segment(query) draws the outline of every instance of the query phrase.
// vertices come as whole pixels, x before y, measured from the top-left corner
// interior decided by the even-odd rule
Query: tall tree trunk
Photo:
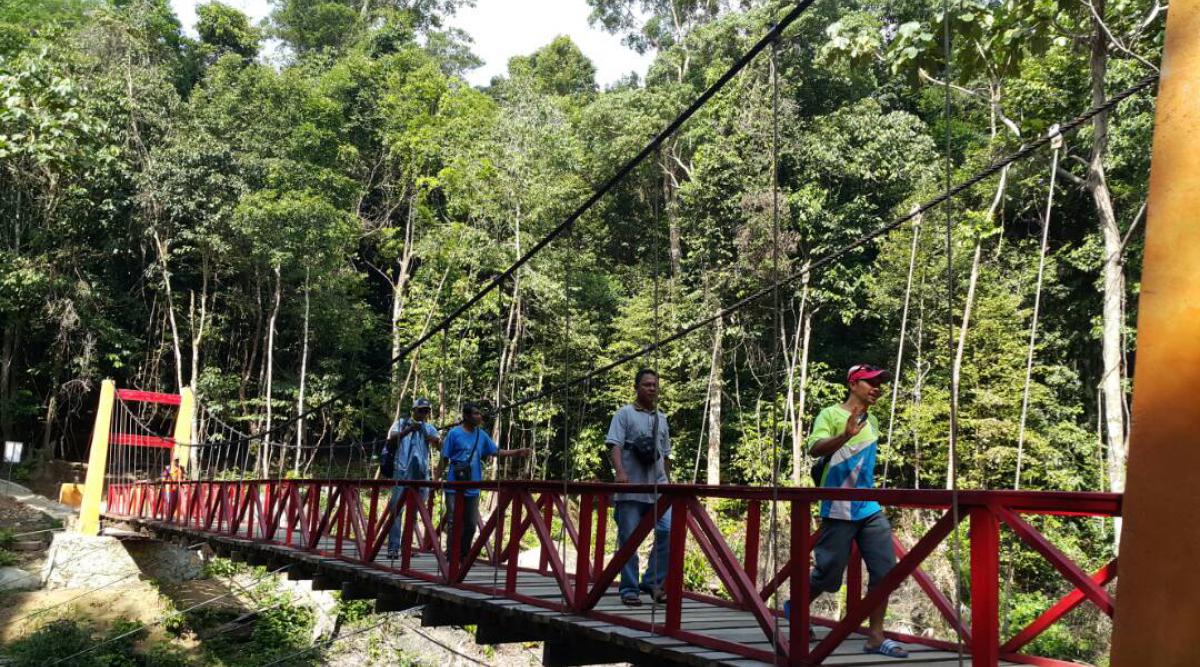
[[[788,372],[787,404],[791,419],[791,477],[793,486],[801,486],[804,476],[804,430],[803,425],[806,406],[807,363],[811,334],[811,315],[808,302],[809,288],[809,277],[806,271],[803,281],[798,319],[799,325],[793,337]],[[797,382],[797,370],[800,376]]]
[[[310,279],[309,270],[306,266],[304,298],[303,336],[297,404],[297,415],[303,414],[305,408],[306,392],[306,378],[309,349],[310,323]],[[304,419],[298,419],[296,423],[296,447],[293,465],[293,473],[298,476],[304,439]]]
[[[973,308],[980,269],[982,245],[982,236],[977,236],[975,244],[968,286],[968,290],[958,336],[956,350],[951,373],[951,379],[952,391],[957,391],[961,380],[961,372],[966,340],[969,329],[971,313]],[[947,466],[945,482],[945,489],[951,489],[955,481],[956,476],[954,467],[958,452],[949,452],[947,459]],[[952,396],[951,400],[956,401],[958,396]]]
[[[667,220],[669,236],[669,255],[672,281],[677,280],[681,274],[682,256],[682,246],[677,203],[677,187],[678,179],[672,163],[674,150],[674,142],[670,142],[662,150],[661,158],[662,172],[662,183],[664,214]]]
[[[1101,384],[1106,441],[1108,451],[1107,468],[1110,491],[1119,492],[1124,490],[1127,453],[1124,396],[1124,369],[1122,363],[1121,336],[1123,327],[1122,302],[1125,286],[1122,264],[1122,240],[1106,178],[1104,162],[1108,139],[1108,113],[1101,113],[1093,117],[1093,145],[1088,167],[1086,185],[1092,196],[1104,242],[1105,256],[1102,269],[1103,291],[1102,328],[1102,358],[1103,364]],[[1091,94],[1093,106],[1103,105],[1107,99],[1105,87],[1107,64],[1108,40],[1103,23],[1106,0],[1094,0],[1093,34],[1090,58]],[[1116,518],[1114,544],[1119,547],[1121,521]]]
[[[0,343],[0,432],[6,441],[14,438],[13,427],[13,408],[12,403],[15,399],[15,392],[12,387],[14,376],[12,372],[18,347],[19,330],[15,321],[11,320],[4,325],[3,332],[3,339]]]
[[[404,244],[392,290],[391,331],[391,345],[393,401],[396,405],[397,417],[399,413],[399,403],[401,399],[399,388],[402,382],[402,362],[399,358],[404,342],[400,324],[406,302],[407,286],[410,276],[413,252],[414,223],[416,203],[415,194],[410,197],[405,228]]]
[[[723,349],[724,319],[719,317],[714,324],[712,353],[707,393],[707,400],[709,404],[708,417],[708,435],[706,461],[706,484],[718,486],[721,482],[721,467],[722,405],[723,383]]]
[[[191,299],[191,306],[189,310],[189,323],[191,331],[191,375],[189,385],[194,395],[197,390],[200,367],[201,350],[209,316],[208,307],[208,292],[210,273],[209,264],[206,258],[202,263],[202,281],[197,318],[194,290]]]
[[[153,237],[166,299],[166,311],[171,332],[173,354],[175,362],[176,390],[180,390],[185,386],[183,380],[183,367],[180,337],[175,315],[175,311],[173,303],[173,294],[167,260],[167,254],[169,250],[168,244],[163,241],[158,231],[154,229]]]
[[[957,403],[961,380],[961,373],[966,341],[973,309],[981,266],[983,235],[977,235],[975,243],[967,292],[951,373],[952,401]],[[997,189],[986,218],[989,222],[994,219],[997,212],[1002,204],[1007,182],[1008,167],[1001,170]],[[956,477],[954,468],[959,452],[951,451],[947,458],[946,489],[952,488]]]
[[[272,310],[268,321],[266,351],[264,363],[265,435],[261,444],[262,450],[260,456],[263,465],[262,470],[264,476],[269,478],[269,470],[272,452],[271,443],[271,432],[273,424],[273,408],[272,403],[274,351],[276,324],[281,301],[281,267],[277,264],[273,269],[275,280]]]
[[[504,330],[504,339],[500,357],[494,394],[494,406],[501,406],[504,394],[504,383],[510,370],[515,366],[515,360],[520,331],[523,324],[521,320],[521,275],[518,270],[513,276],[513,287],[508,315]],[[518,205],[514,219],[514,250],[516,258],[521,256],[521,210]],[[497,437],[501,437],[504,425],[503,415],[497,412],[493,430]],[[498,466],[498,461],[492,463]]]

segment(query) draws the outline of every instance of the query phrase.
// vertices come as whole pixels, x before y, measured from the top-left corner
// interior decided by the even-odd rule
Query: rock
[[[109,536],[86,536],[71,532],[55,533],[42,570],[42,581],[47,589],[87,589],[101,587],[117,589],[135,586],[139,582],[140,569],[121,541]]]
[[[203,573],[203,559],[197,551],[186,549],[177,544],[152,539],[128,539],[121,542],[127,552],[139,566],[144,574],[161,582],[174,583],[196,579]]]
[[[0,567],[0,591],[31,591],[41,588],[41,581],[39,577],[16,567]]]

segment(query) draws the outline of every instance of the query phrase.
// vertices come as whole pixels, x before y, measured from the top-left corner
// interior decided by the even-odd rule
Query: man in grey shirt
[[[617,483],[644,484],[668,483],[671,446],[666,416],[656,408],[660,379],[652,369],[640,369],[635,377],[636,401],[620,408],[613,416],[606,438]],[[622,602],[629,606],[640,606],[640,591],[647,591],[656,603],[666,600],[663,588],[669,556],[670,509],[657,518],[654,530],[654,543],[648,567],[638,583],[639,558],[636,550],[622,568],[619,587]],[[647,513],[655,511],[657,496],[652,493],[616,493],[614,515],[618,528],[618,544],[623,545]]]

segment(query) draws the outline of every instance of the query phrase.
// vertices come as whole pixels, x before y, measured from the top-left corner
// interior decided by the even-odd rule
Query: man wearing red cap
[[[827,407],[819,413],[807,442],[813,455],[820,458],[814,470],[814,481],[822,487],[872,489],[880,430],[877,419],[868,412],[881,396],[881,386],[893,378],[889,371],[865,364],[859,364],[850,368],[847,375],[849,394],[842,404]],[[875,587],[896,564],[890,524],[880,505],[874,501],[826,501],[821,504],[821,532],[814,550],[814,565],[810,579],[810,602],[823,592],[834,593],[841,588],[843,574],[850,555],[852,541],[856,541],[869,573],[869,587]],[[869,637],[862,650],[897,658],[907,657],[907,653],[899,643],[884,637],[883,624],[887,605],[886,601],[870,613]]]

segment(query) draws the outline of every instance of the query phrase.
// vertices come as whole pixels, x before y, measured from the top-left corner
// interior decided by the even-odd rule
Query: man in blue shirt
[[[393,479],[426,481],[430,480],[430,447],[436,447],[440,442],[437,429],[427,421],[431,410],[431,402],[424,398],[418,398],[414,403],[410,418],[398,419],[388,432],[387,444],[383,455],[384,459],[390,459]],[[394,518],[389,534],[388,558],[394,560],[398,557],[401,538],[402,512],[398,504],[405,487],[397,484],[393,489],[390,504]],[[428,488],[421,488],[419,492],[423,503],[428,497]]]
[[[442,447],[442,457],[434,477],[441,479],[443,472],[449,469],[447,481],[482,481],[482,459],[494,456],[503,458],[529,456],[532,452],[530,448],[501,450],[481,426],[483,414],[475,403],[464,403],[463,408],[462,423],[448,432]],[[474,539],[478,521],[479,486],[463,490],[463,527],[459,549],[460,556],[466,556]],[[450,555],[456,530],[455,519],[457,491],[448,488],[445,492],[446,502],[447,531],[446,552]]]
[[[811,453],[823,461],[818,487],[872,489],[880,430],[878,421],[867,412],[881,397],[881,386],[893,378],[889,371],[865,364],[859,364],[850,368],[847,375],[848,395],[843,404],[826,407],[817,417],[807,443]],[[880,505],[874,501],[826,501],[821,504],[821,531],[814,549],[814,564],[810,578],[810,602],[824,592],[836,593],[841,587],[843,574],[850,556],[852,540],[856,542],[869,573],[869,588],[876,586],[889,573],[896,563],[890,524]],[[908,654],[900,644],[884,636],[884,620],[887,604],[886,600],[870,613],[868,638],[863,647],[865,652],[896,658],[905,658]]]

